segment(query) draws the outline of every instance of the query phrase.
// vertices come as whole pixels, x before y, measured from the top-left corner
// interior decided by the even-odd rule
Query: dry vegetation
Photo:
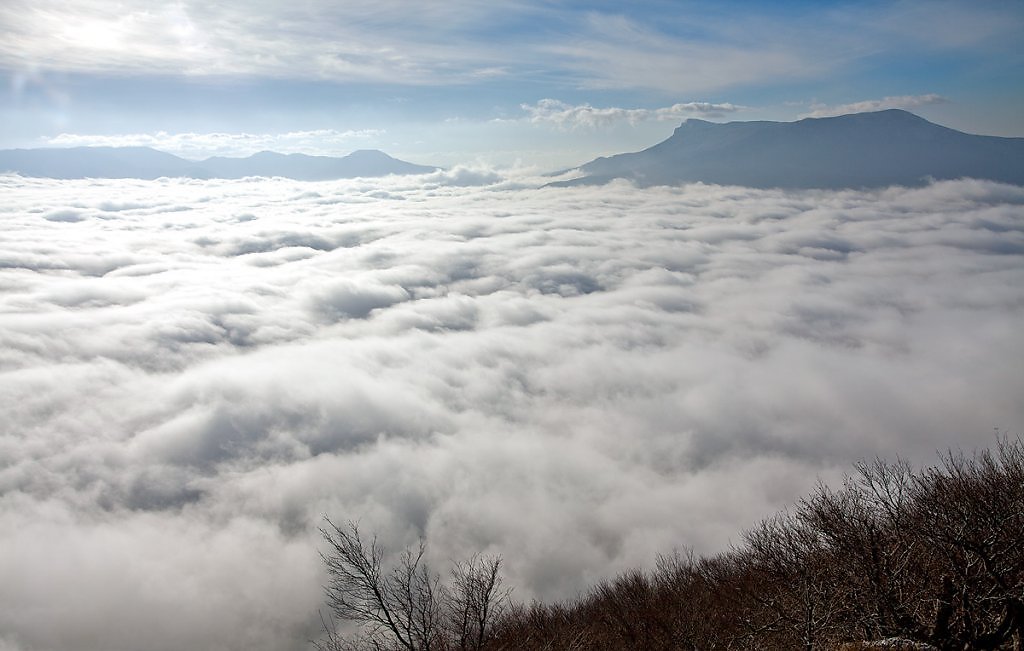
[[[1024,627],[1024,441],[1002,438],[994,448],[969,455],[948,452],[937,466],[915,472],[906,462],[873,461],[856,465],[856,472],[838,491],[822,486],[794,506],[744,533],[742,544],[712,558],[679,553],[660,558],[652,571],[633,570],[602,583],[569,603],[516,605],[501,586],[500,559],[477,557],[456,567],[449,582],[443,582],[423,564],[423,549],[406,552],[398,566],[387,573],[381,567],[382,553],[376,541],[365,543],[356,526],[338,527],[329,521],[322,531],[331,551],[324,557],[329,572],[328,603],[335,617],[362,625],[358,636],[345,637],[332,630],[319,649],[680,649],[1023,649]]]

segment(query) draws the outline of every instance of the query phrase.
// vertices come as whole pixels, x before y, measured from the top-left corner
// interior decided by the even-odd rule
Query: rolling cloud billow
[[[988,445],[994,427],[1018,430],[1023,422],[1024,188],[981,180],[950,180],[909,188],[787,191],[698,184],[640,189],[620,179],[598,187],[538,188],[542,181],[455,170],[412,176],[315,182],[269,179],[58,180],[1,176],[0,275],[0,649],[31,650],[305,649],[317,632],[322,583],[316,528],[322,516],[357,519],[393,553],[425,535],[435,568],[474,552],[501,553],[517,599],[568,597],[595,580],[685,545],[702,552],[722,550],[742,529],[823,481],[834,482],[861,456],[932,461],[937,448]]]

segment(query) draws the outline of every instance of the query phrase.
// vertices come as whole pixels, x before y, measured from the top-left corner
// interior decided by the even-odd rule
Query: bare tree
[[[326,589],[331,616],[359,625],[355,634],[338,634],[332,619],[324,620],[327,641],[317,645],[321,651],[403,650],[461,651],[667,649],[931,649],[935,651],[1024,650],[1024,441],[1002,437],[995,449],[968,454],[946,452],[938,466],[916,471],[905,461],[874,460],[857,464],[856,473],[835,490],[824,485],[789,509],[747,531],[739,545],[709,558],[682,553],[660,558],[654,572],[627,571],[564,603],[513,604],[501,583],[501,558],[478,555],[456,565],[445,582],[427,568],[423,542],[400,555],[391,570],[381,566],[386,555],[375,539],[364,540],[354,522],[338,528],[329,519],[321,530],[330,547],[323,556],[330,577]]]
[[[425,561],[426,543],[422,539],[417,546],[404,550],[395,566],[388,571],[383,568],[384,550],[374,537],[365,541],[356,523],[350,521],[339,527],[325,516],[326,526],[319,529],[330,550],[321,554],[329,578],[325,590],[331,613],[339,619],[355,623],[359,629],[353,636],[340,635],[333,623],[324,622],[327,641],[319,644],[321,649],[332,651],[355,649],[403,649],[411,651],[481,650],[490,638],[494,622],[505,610],[509,591],[502,588],[499,557],[477,556],[454,566],[451,585],[442,585],[439,575],[432,573]]]
[[[932,638],[932,643],[958,648],[998,648],[1015,638],[1017,647],[1024,643],[1024,531],[1024,446],[1019,439],[1001,438],[995,451],[983,450],[970,457],[950,452],[943,456],[941,467],[928,469],[916,479],[915,512],[921,523],[921,533],[944,565],[943,588]]]
[[[808,651],[820,647],[832,637],[843,606],[843,597],[835,573],[835,561],[816,530],[788,512],[784,512],[761,522],[757,527],[746,532],[744,552],[757,587],[746,595],[766,616],[757,619],[762,635],[770,631],[780,633],[787,646],[801,646]]]
[[[457,563],[453,569],[451,586],[446,592],[448,630],[453,634],[454,647],[462,651],[483,649],[491,634],[494,624],[505,612],[509,602],[510,589],[503,588],[500,574],[501,558],[475,555],[467,561]]]
[[[971,457],[948,451],[939,465],[916,473],[903,461],[893,463],[877,460],[856,465],[858,474],[836,493],[823,487],[814,495],[799,504],[800,519],[817,531],[837,561],[839,584],[850,602],[845,614],[847,639],[859,632],[863,639],[899,638],[944,649],[996,649],[1024,637],[1024,547],[1020,542],[1024,526],[1024,447],[1020,440],[1000,439],[995,452],[984,450]]]

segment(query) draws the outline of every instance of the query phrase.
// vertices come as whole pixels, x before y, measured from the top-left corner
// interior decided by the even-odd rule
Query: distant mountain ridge
[[[1024,185],[1024,139],[972,135],[937,125],[906,111],[895,109],[825,118],[810,118],[792,122],[763,121],[714,123],[696,119],[686,120],[668,139],[642,151],[599,158],[581,166],[582,178],[552,183],[557,186],[600,184],[618,178],[630,179],[641,186],[666,185],[694,182],[754,187],[811,188],[831,189],[923,184],[929,179],[979,178]]]
[[[341,158],[300,154],[287,154],[265,151],[243,158],[212,157],[201,161],[191,161],[147,147],[77,147],[73,148],[55,148],[0,150],[0,172],[14,172],[25,176],[64,179],[91,178],[124,178],[153,179],[162,177],[213,178],[235,179],[250,176],[275,176],[308,181],[329,180],[347,178],[430,173],[440,168],[418,165],[394,158],[378,150],[359,150]]]

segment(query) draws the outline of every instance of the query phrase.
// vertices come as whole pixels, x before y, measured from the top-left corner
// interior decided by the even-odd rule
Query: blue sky
[[[436,164],[477,163],[555,167],[579,163],[598,155],[645,147],[664,138],[686,117],[716,120],[789,119],[901,106],[939,123],[974,133],[1024,137],[1024,2],[593,2],[519,1],[416,3],[394,0],[358,3],[311,0],[200,2],[9,0],[0,7],[0,147],[88,144],[146,144],[195,158],[216,154],[240,155],[263,149],[340,155],[359,148],[378,148],[413,161]]]

